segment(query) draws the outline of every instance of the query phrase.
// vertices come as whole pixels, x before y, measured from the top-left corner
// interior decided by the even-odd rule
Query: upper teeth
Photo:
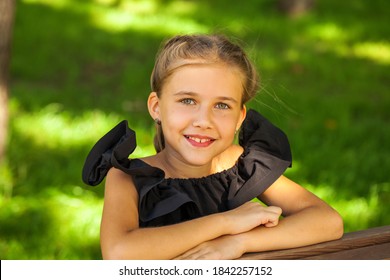
[[[188,138],[198,143],[203,143],[211,141],[211,139],[202,139],[189,136]]]

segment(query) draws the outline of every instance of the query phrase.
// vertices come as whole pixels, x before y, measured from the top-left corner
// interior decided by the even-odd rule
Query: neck
[[[163,150],[157,156],[158,165],[163,169],[165,173],[167,178],[199,178],[207,176],[212,174],[216,172],[216,166],[215,161],[209,163],[204,165],[199,166],[193,165],[188,164],[173,156]]]

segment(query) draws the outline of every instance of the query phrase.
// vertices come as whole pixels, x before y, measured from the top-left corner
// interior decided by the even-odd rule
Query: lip
[[[195,147],[204,148],[209,146],[217,139],[215,139],[211,137],[200,135],[184,135],[185,139],[193,146]]]

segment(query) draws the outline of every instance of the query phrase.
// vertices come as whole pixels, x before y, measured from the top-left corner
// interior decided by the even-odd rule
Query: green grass
[[[390,181],[388,173],[390,169],[390,132],[388,125],[390,118],[389,72],[390,58],[390,46],[386,12],[390,7],[389,1],[317,1],[316,9],[301,18],[291,19],[276,11],[273,0],[253,1],[196,1],[151,0],[145,1],[84,0],[19,0],[17,4],[11,65],[10,123],[9,140],[6,160],[0,164],[0,259],[101,259],[99,245],[99,227],[104,187],[88,188],[81,181],[81,170],[86,155],[96,140],[122,119],[128,119],[132,128],[137,131],[138,147],[134,156],[142,156],[152,153],[153,124],[147,112],[146,99],[149,92],[149,78],[156,52],[162,40],[174,34],[190,32],[222,32],[242,42],[258,66],[262,81],[262,89],[259,95],[250,105],[260,111],[288,133],[292,147],[294,162],[287,175],[320,196],[339,211],[344,218],[346,231],[350,231],[390,224]]]

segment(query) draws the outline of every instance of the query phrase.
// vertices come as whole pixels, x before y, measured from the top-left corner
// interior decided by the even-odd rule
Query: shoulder
[[[108,172],[106,177],[105,188],[105,196],[109,195],[110,196],[121,197],[119,196],[125,195],[125,197],[130,197],[137,198],[138,196],[132,176],[116,168],[111,168]]]
[[[106,179],[106,185],[108,181],[110,183],[113,181],[120,181],[128,183],[132,182],[132,176],[114,167],[112,168],[110,168],[107,174]]]
[[[230,168],[234,166],[237,162],[237,161],[242,154],[244,150],[241,146],[237,145],[232,145],[227,149],[219,156],[217,164],[219,170],[217,171],[222,171]]]
[[[225,156],[230,158],[233,159],[235,160],[233,161],[238,161],[236,160],[240,157],[244,150],[242,146],[234,144],[235,145],[231,145],[224,153],[226,153],[226,155]]]

